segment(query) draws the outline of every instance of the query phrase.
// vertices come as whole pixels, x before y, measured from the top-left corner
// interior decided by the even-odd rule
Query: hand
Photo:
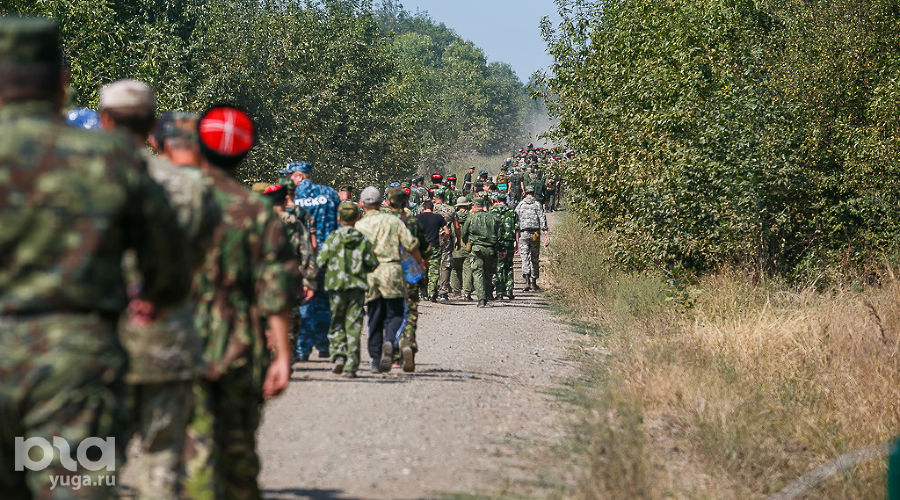
[[[305,302],[309,301],[313,298],[315,294],[315,290],[312,289],[308,287],[304,286],[302,289],[301,298],[303,302]]]
[[[130,322],[138,326],[146,326],[153,322],[157,319],[157,314],[154,305],[148,301],[140,299],[132,299],[128,305],[128,312]]]
[[[519,247],[517,242],[514,248],[514,254],[518,254],[519,252]]]
[[[549,247],[550,242],[550,238],[547,234],[544,244],[545,247]]]
[[[288,385],[291,370],[290,365],[290,358],[286,354],[277,356],[272,362],[267,371],[263,387],[263,395],[265,399],[270,399],[280,395]]]

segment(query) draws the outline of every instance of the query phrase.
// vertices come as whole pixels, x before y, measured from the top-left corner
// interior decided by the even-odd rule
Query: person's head
[[[465,196],[461,196],[457,198],[455,205],[458,211],[465,210],[469,210],[472,204]]]
[[[507,196],[504,194],[498,194],[494,199],[494,205],[505,205],[507,202]]]
[[[533,185],[529,185],[524,187],[524,193],[526,197],[530,196],[533,197],[535,193],[535,188]]]
[[[339,187],[337,193],[340,201],[345,201],[352,200],[352,187],[348,185],[343,185]]]
[[[361,192],[359,204],[367,211],[378,210],[382,202],[382,196],[380,190],[373,186],[368,186]]]
[[[263,194],[272,204],[274,210],[279,213],[285,211],[287,200],[287,190],[281,185],[276,184],[268,186],[264,189]]]
[[[359,220],[359,211],[357,205],[348,200],[340,203],[337,210],[338,219],[342,226],[353,226]]]
[[[104,129],[119,129],[127,131],[136,137],[141,143],[145,141],[153,128],[155,121],[156,95],[150,86],[140,80],[124,79],[111,83],[100,88],[99,93],[99,120]]]
[[[429,212],[433,211],[434,207],[434,202],[431,200],[427,200],[422,203],[422,210],[425,212]]]
[[[491,191],[491,184],[489,183],[483,183],[482,188],[483,192],[487,193]]]
[[[409,201],[409,190],[402,187],[394,187],[388,190],[386,197],[389,207],[393,209],[401,209],[407,206]]]
[[[443,177],[442,175],[438,173],[434,173],[431,177],[433,185],[438,186],[443,182]]]
[[[468,169],[469,173],[473,173],[475,169],[475,167],[473,166],[469,166]]]
[[[479,211],[488,210],[491,206],[491,201],[489,197],[485,196],[481,196],[473,200],[473,211]]]
[[[199,140],[203,168],[214,166],[233,174],[255,144],[257,139],[256,125],[248,114],[236,106],[225,104],[216,104],[211,107],[199,117],[196,128]]]
[[[197,131],[198,127],[198,116],[192,113],[182,112],[174,112],[167,115],[166,120],[162,127],[161,135],[162,139],[163,155],[171,161],[175,166],[192,166],[199,165],[201,156],[200,148]]]
[[[433,198],[435,203],[445,203],[447,198],[445,193],[442,191],[436,191]]]
[[[50,101],[57,110],[62,109],[68,77],[64,66],[58,26],[54,20],[44,18],[0,17],[0,107],[9,102],[29,100]]]
[[[286,168],[279,171],[278,173],[289,175],[291,180],[295,186],[299,185],[303,181],[311,178],[311,173],[313,166],[311,163],[304,161],[295,161],[287,163]]]

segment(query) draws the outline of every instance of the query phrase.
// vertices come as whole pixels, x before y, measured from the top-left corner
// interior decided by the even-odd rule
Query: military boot
[[[530,274],[523,274],[523,277],[525,282],[525,286],[523,290],[523,292],[527,292],[531,291],[531,285],[532,283]]]
[[[535,291],[541,291],[541,289],[538,285],[537,282],[537,278],[531,278],[531,288]]]

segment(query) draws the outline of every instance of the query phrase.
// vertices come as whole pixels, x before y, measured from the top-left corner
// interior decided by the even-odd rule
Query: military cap
[[[490,197],[486,196],[482,196],[475,198],[474,203],[479,205],[483,207],[487,207],[491,205],[491,201]]]
[[[163,126],[162,135],[163,139],[182,138],[192,140],[197,140],[198,118],[197,114],[180,111],[170,113]]]
[[[398,182],[396,181],[389,183],[389,188],[394,188],[399,187],[402,185]]]
[[[264,194],[269,186],[267,183],[263,182],[257,182],[252,185],[251,190],[255,193],[260,194]]]
[[[347,192],[352,193],[353,189],[352,186],[348,185],[342,185],[338,187],[338,192]]]
[[[487,171],[483,170],[479,173],[479,176],[484,177],[486,177],[490,174]]]
[[[470,166],[469,165],[468,170],[474,170],[475,168],[474,166]]]
[[[51,19],[43,18],[3,17],[0,20],[0,67],[20,67],[38,64],[47,64],[60,65],[62,60],[59,31],[57,23]]]
[[[141,81],[130,79],[122,79],[106,85],[100,88],[99,95],[99,109],[106,109],[112,108],[119,109],[154,110],[156,106],[156,98],[155,93],[149,85]]]
[[[421,175],[416,178],[416,182],[424,182],[424,175]]]
[[[370,205],[374,205],[378,204],[382,201],[382,197],[381,193],[379,189],[373,186],[369,186],[364,189],[360,195],[360,200],[363,204]]]
[[[433,184],[439,184],[442,182],[443,178],[442,174],[434,173],[436,174],[432,174],[431,178]]]
[[[338,206],[337,211],[338,219],[343,222],[351,222],[356,221],[359,217],[359,210],[356,204],[348,200],[346,201],[342,201]]]
[[[273,205],[280,205],[285,203],[285,198],[287,191],[284,186],[275,184],[269,186],[264,189],[263,194]]]
[[[238,165],[249,152],[256,142],[257,136],[256,126],[248,114],[236,106],[219,104],[207,110],[199,119],[197,127],[201,152],[205,158],[215,165],[225,168],[232,168]]]
[[[502,193],[497,195],[496,196],[497,201],[504,203],[507,201],[507,195]]]
[[[454,182],[458,181],[457,180],[457,177],[453,175],[449,175],[447,178],[447,181]]]
[[[471,206],[471,202],[464,196],[461,196],[457,198],[455,207],[460,207]]]
[[[532,185],[526,185],[524,189],[524,191],[526,194],[531,193],[529,194],[534,194],[535,192],[535,187]]]
[[[313,167],[313,164],[303,161],[295,161],[287,163],[286,168],[278,171],[278,173],[283,174],[291,174],[297,172],[306,173],[310,173]]]

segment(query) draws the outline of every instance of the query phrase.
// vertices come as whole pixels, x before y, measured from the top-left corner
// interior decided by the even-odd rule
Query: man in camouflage
[[[65,93],[64,72],[57,24],[47,19],[0,18],[0,254],[0,422],[0,492],[4,498],[101,498],[114,496],[115,472],[107,469],[88,470],[78,461],[74,472],[62,465],[74,456],[62,456],[56,447],[49,448],[48,465],[41,470],[14,471],[16,438],[62,439],[73,452],[88,438],[114,439],[116,459],[121,456],[125,442],[125,372],[128,358],[120,343],[115,323],[128,304],[121,262],[127,248],[135,251],[135,265],[143,278],[141,298],[158,311],[181,305],[189,290],[191,273],[186,242],[163,190],[149,176],[137,148],[123,136],[68,127],[58,109]],[[84,479],[79,490],[72,482],[51,488],[51,476],[68,480]]]
[[[233,177],[237,167],[252,145],[255,135],[251,119],[238,109],[218,105],[203,115],[198,126],[203,161],[201,165],[207,184],[211,187],[223,217],[214,232],[212,246],[194,280],[195,326],[202,340],[205,375],[195,387],[194,411],[188,433],[186,495],[193,498],[210,499],[223,497],[256,499],[261,497],[257,479],[260,466],[255,444],[263,399],[279,395],[287,385],[290,372],[290,349],[288,345],[289,309],[294,303],[295,284],[298,279],[298,264],[286,239],[284,228],[266,200],[248,190]],[[267,344],[274,350],[274,358],[270,360]]]
[[[420,288],[414,284],[408,283],[404,317],[399,338],[395,343],[399,351],[394,354],[393,359],[395,364],[402,361],[404,372],[413,372],[415,368],[415,356],[418,352],[417,337],[418,311],[420,299]],[[409,195],[403,189],[395,188],[388,192],[387,198],[390,208],[390,213],[401,219],[419,243],[419,252],[427,263],[435,249],[431,248],[426,239],[423,228],[418,220],[406,206]]]
[[[452,258],[451,281],[451,288],[454,294],[459,298],[470,300],[473,287],[472,275],[469,258],[469,253],[465,245],[461,245],[453,251]],[[459,196],[456,201],[456,205],[457,210],[456,214],[459,224],[464,225],[469,215],[472,204],[465,196]]]
[[[179,496],[179,483],[184,473],[184,440],[192,406],[194,380],[203,372],[200,341],[193,324],[193,302],[187,301],[175,309],[155,311],[137,295],[141,288],[140,277],[134,265],[134,255],[128,254],[125,267],[130,277],[129,287],[135,295],[127,314],[120,323],[120,339],[130,358],[129,372],[126,376],[130,394],[129,403],[133,436],[131,449],[137,455],[130,459],[130,466],[135,472],[135,486],[140,497],[173,498]],[[193,270],[202,262],[211,242],[213,231],[220,216],[211,191],[205,185],[199,168],[200,154],[196,136],[197,116],[184,113],[167,115],[161,136],[164,156],[156,156],[143,149],[150,176],[163,187],[177,215],[177,220],[188,241],[190,264]],[[133,80],[122,80],[100,88],[100,122],[104,128],[118,130],[129,136],[138,148],[143,147],[154,121],[156,96],[147,84]]]
[[[536,282],[539,277],[540,234],[542,230],[545,236],[545,246],[549,245],[550,239],[546,216],[540,203],[534,197],[535,189],[533,185],[527,185],[525,189],[525,197],[515,210],[519,218],[520,234],[518,241],[518,249],[522,264],[522,271],[525,282],[524,291],[536,290],[540,289]]]
[[[500,226],[496,218],[488,210],[491,204],[489,198],[484,197],[476,199],[473,212],[468,218],[462,228],[462,240],[470,250],[470,264],[473,276],[474,287],[479,300],[478,307],[488,307],[488,303],[491,286],[491,271],[496,264],[497,258],[505,258],[505,253],[501,248],[499,242]]]
[[[374,253],[372,244],[353,226],[359,218],[358,206],[350,201],[343,201],[338,208],[338,217],[341,227],[332,233],[324,243],[315,261],[325,274],[324,287],[328,291],[331,308],[331,324],[329,332],[330,350],[334,373],[355,379],[360,362],[360,340],[363,323],[365,293],[368,288],[366,276],[378,266],[378,260]]]
[[[361,193],[360,204],[367,213],[355,226],[374,246],[374,250],[379,262],[378,268],[368,275],[368,288],[366,296],[368,335],[368,350],[371,360],[371,368],[373,372],[389,372],[392,364],[393,342],[389,340],[399,331],[403,320],[404,305],[407,295],[407,285],[401,263],[401,249],[411,254],[423,269],[428,269],[418,249],[418,241],[402,221],[393,215],[380,212],[382,198],[380,190],[370,185]]]
[[[505,254],[505,257],[498,259],[496,277],[496,296],[500,298],[507,296],[510,300],[514,299],[514,278],[513,261],[514,255],[518,250],[519,224],[518,215],[506,204],[507,196],[502,194],[497,196],[493,206],[490,211],[498,220],[500,227],[499,245]]]
[[[436,292],[439,296],[439,300],[444,301],[449,300],[448,295],[450,291],[450,272],[452,264],[452,252],[461,247],[461,227],[456,215],[455,207],[447,203],[448,198],[446,192],[435,193],[435,203],[433,211],[437,214],[442,216],[450,229],[449,237],[441,240],[439,269]]]
[[[510,205],[511,208],[515,209],[518,204],[521,200],[524,192],[523,189],[523,177],[519,172],[519,168],[515,167],[508,180],[509,187]]]

